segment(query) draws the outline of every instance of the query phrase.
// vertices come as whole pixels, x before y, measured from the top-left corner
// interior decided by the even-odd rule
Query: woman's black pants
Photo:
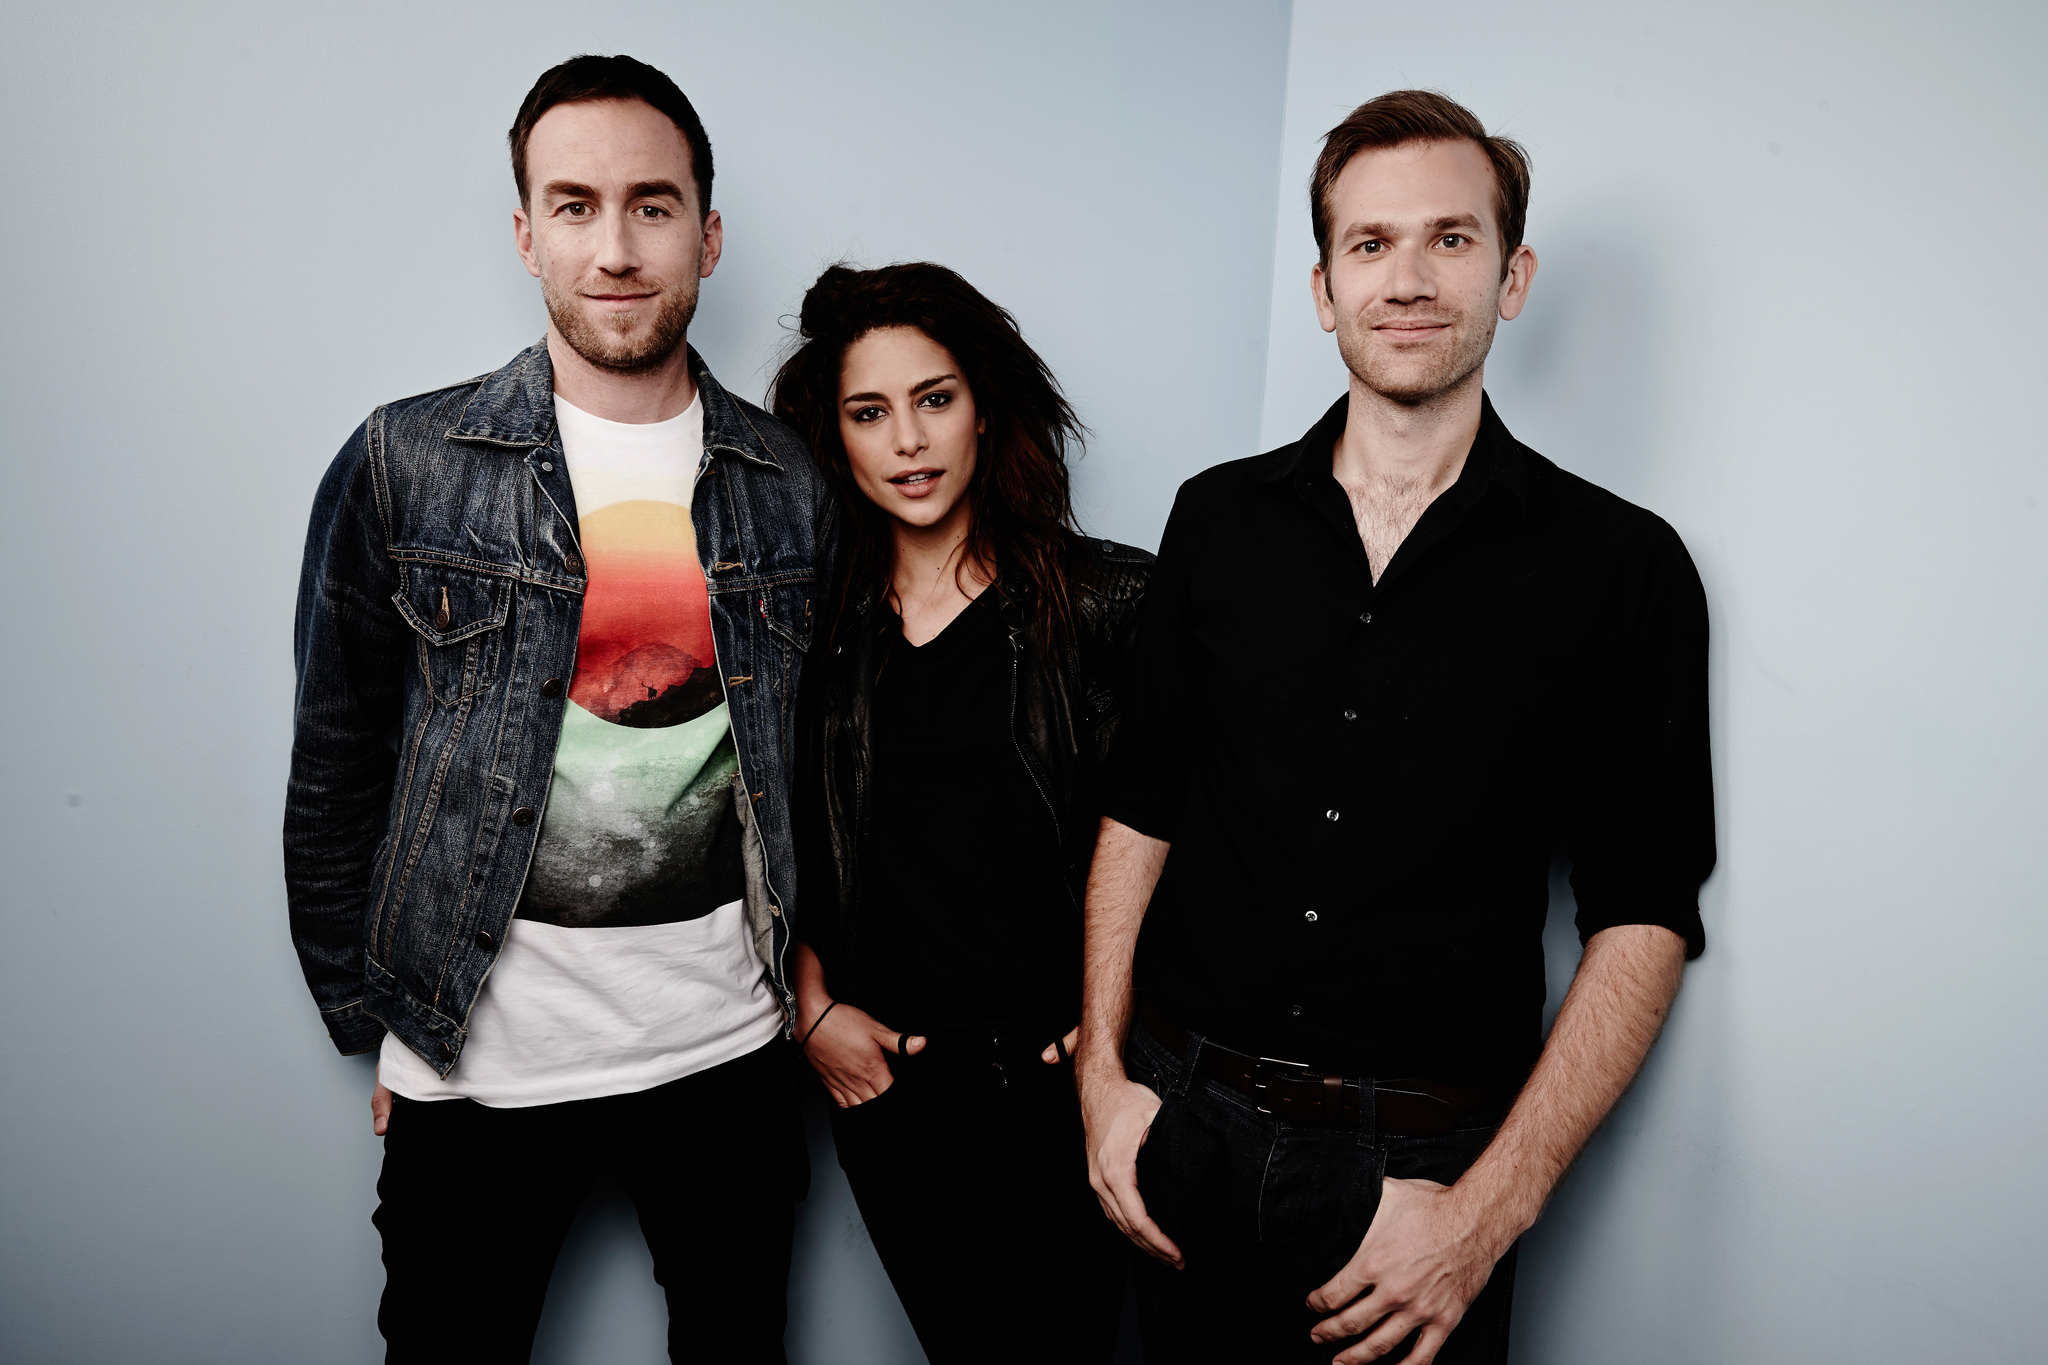
[[[1084,1140],[1070,1062],[1050,1066],[1027,1052],[1005,1054],[986,1041],[934,1036],[923,1055],[891,1058],[895,1083],[875,1100],[832,1112],[835,1144],[865,1224],[931,1365],[997,1362],[1107,1363],[1113,1356],[1129,1262],[1126,1242],[1102,1212],[1087,1180]]]

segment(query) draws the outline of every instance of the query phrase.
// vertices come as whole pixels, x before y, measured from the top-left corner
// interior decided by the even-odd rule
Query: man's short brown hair
[[[1494,209],[1502,244],[1502,275],[1514,250],[1522,244],[1531,179],[1526,150],[1514,140],[1488,135],[1481,121],[1466,108],[1437,91],[1401,90],[1387,93],[1362,104],[1327,134],[1310,182],[1312,223],[1321,263],[1326,273],[1330,263],[1329,195],[1344,167],[1359,153],[1415,142],[1470,141],[1478,145],[1492,164],[1496,185]]]
[[[702,124],[690,101],[668,76],[656,68],[625,55],[607,56],[586,54],[571,58],[543,73],[527,95],[508,134],[513,172],[521,206],[530,201],[525,159],[532,128],[547,111],[563,103],[641,100],[671,119],[689,149],[692,175],[700,214],[709,214],[713,174],[712,150]]]

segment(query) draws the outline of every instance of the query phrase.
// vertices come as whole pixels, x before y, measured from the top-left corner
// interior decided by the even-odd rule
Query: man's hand
[[[1500,1239],[1500,1229],[1484,1229],[1466,1200],[1453,1188],[1429,1180],[1384,1179],[1380,1204],[1357,1252],[1336,1276],[1307,1297],[1310,1308],[1332,1314],[1311,1330],[1312,1341],[1333,1342],[1370,1333],[1334,1359],[1341,1365],[1378,1360],[1419,1329],[1420,1338],[1405,1359],[1410,1365],[1428,1365],[1488,1280],[1495,1263],[1513,1238]]]
[[[1080,1087],[1090,1182],[1105,1213],[1129,1239],[1148,1254],[1178,1269],[1185,1265],[1180,1250],[1147,1213],[1137,1187],[1136,1160],[1162,1099],[1149,1088],[1120,1076],[1087,1079]]]
[[[1372,1329],[1367,1337],[1335,1358],[1344,1365],[1379,1359],[1419,1329],[1410,1365],[1428,1365],[1515,1238],[1532,1225],[1558,1181],[1634,1076],[1668,1013],[1683,971],[1684,943],[1675,932],[1652,925],[1621,925],[1592,936],[1540,1058],[1493,1142],[1452,1188],[1421,1180],[1386,1179],[1379,1207],[1357,1253],[1338,1275],[1309,1296],[1312,1309],[1333,1314],[1311,1333],[1316,1341],[1336,1341]]]
[[[372,1099],[373,1135],[381,1137],[386,1134],[393,1105],[393,1093],[378,1080],[374,1085]]]
[[[900,1035],[850,1003],[838,1003],[811,1032],[803,1047],[804,1054],[840,1107],[851,1107],[875,1098],[892,1086],[894,1079],[886,1057],[897,1052]],[[903,1054],[915,1054],[922,1050],[927,1040],[914,1035],[903,1042]]]

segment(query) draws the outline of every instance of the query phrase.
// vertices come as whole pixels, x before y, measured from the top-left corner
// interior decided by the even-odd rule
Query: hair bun
[[[834,263],[823,271],[804,296],[799,316],[799,332],[806,339],[834,336],[844,331],[848,325],[849,305],[861,282],[861,273],[841,263]]]

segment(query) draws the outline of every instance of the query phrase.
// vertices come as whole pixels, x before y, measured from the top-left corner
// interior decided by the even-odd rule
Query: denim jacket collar
[[[545,336],[498,370],[481,378],[476,392],[446,436],[450,439],[519,447],[537,446],[548,442],[556,425],[552,365]],[[703,405],[706,458],[718,451],[729,452],[778,471],[782,466],[748,416],[715,379],[695,347],[689,347],[687,359]]]

